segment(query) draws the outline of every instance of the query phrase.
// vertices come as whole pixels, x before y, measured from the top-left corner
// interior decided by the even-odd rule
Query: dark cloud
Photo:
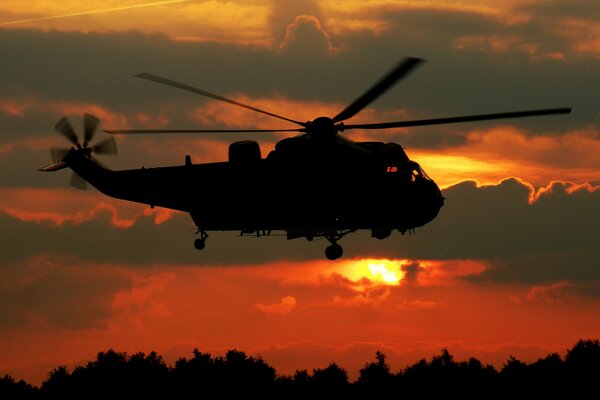
[[[140,217],[130,229],[115,228],[111,223],[111,215],[107,212],[100,212],[96,219],[78,224],[67,223],[61,227],[47,223],[23,222],[1,213],[0,239],[4,245],[0,257],[0,264],[17,262],[29,258],[31,254],[57,253],[70,255],[85,260],[101,263],[121,263],[138,265],[167,264],[186,264],[200,267],[204,265],[223,265],[254,264],[279,259],[315,259],[320,258],[324,246],[313,246],[305,241],[286,241],[285,237],[262,238],[246,237],[238,237],[239,232],[211,233],[205,250],[198,252],[193,246],[195,228],[189,216],[184,214],[177,215],[170,220],[157,226],[152,217]]]
[[[333,55],[324,51],[326,27],[319,31],[314,24],[300,24],[305,33],[297,37],[296,48],[304,49],[302,58],[297,51],[280,52],[267,48],[218,43],[191,43],[173,42],[168,37],[135,32],[107,33],[46,32],[26,29],[0,30],[1,69],[0,88],[4,99],[23,101],[35,100],[50,104],[63,102],[96,104],[121,115],[143,112],[153,115],[165,110],[177,127],[192,126],[188,111],[206,101],[201,97],[132,78],[133,74],[145,71],[167,76],[225,95],[242,93],[252,98],[268,97],[278,94],[292,99],[350,103],[405,55],[421,57],[430,61],[371,105],[380,109],[407,108],[415,118],[502,111],[571,105],[576,110],[570,118],[561,120],[541,118],[514,122],[520,126],[537,128],[531,132],[562,131],[596,122],[598,98],[597,61],[590,59],[579,63],[545,59],[534,61],[522,54],[493,54],[470,49],[457,50],[453,45],[455,37],[506,31],[510,35],[526,35],[496,20],[469,13],[448,13],[404,10],[385,14],[391,28],[381,37],[351,34],[332,37],[333,45],[344,50]],[[20,117],[0,113],[3,140],[11,140],[21,134],[37,135],[47,132],[61,115],[59,111],[50,109],[40,110],[37,103]],[[447,131],[453,132],[467,129],[463,126],[448,126]]]
[[[404,272],[403,283],[404,281],[411,282],[416,281],[418,277],[418,274],[424,271],[425,269],[420,265],[418,261],[413,261],[413,262],[401,266],[401,270]]]
[[[600,279],[598,248],[600,244],[597,232],[600,221],[598,208],[600,191],[590,192],[584,189],[568,195],[566,185],[557,183],[536,202],[529,205],[530,188],[515,180],[506,180],[499,185],[477,188],[473,182],[466,182],[445,190],[446,203],[436,219],[412,235],[401,236],[397,231],[387,240],[376,240],[363,231],[345,237],[340,243],[344,246],[346,259],[368,257],[424,259],[475,259],[489,261],[490,267],[479,279],[499,281],[543,282],[557,280],[592,281]],[[140,217],[130,229],[116,228],[110,222],[111,214],[100,211],[95,219],[76,225],[67,222],[61,227],[35,222],[23,222],[7,215],[0,215],[0,243],[4,244],[0,258],[0,264],[13,263],[28,259],[31,254],[57,253],[71,255],[98,263],[119,263],[144,265],[169,264],[193,266],[255,264],[277,260],[301,260],[322,259],[326,241],[307,242],[301,239],[288,241],[282,236],[267,238],[241,237],[235,232],[211,233],[205,250],[198,252],[193,248],[194,228],[190,218],[184,214],[178,214],[160,225],[156,225],[152,217]]]
[[[0,277],[2,284],[0,288],[0,330],[10,329],[32,324],[47,323],[56,327],[70,329],[82,329],[102,326],[112,315],[111,302],[115,294],[132,286],[131,278],[122,272],[106,266],[98,266],[82,265],[75,260],[50,254],[40,255],[26,260],[2,265],[0,269]]]
[[[570,195],[565,192],[566,185],[557,183],[534,204],[528,204],[529,188],[515,180],[506,180],[499,185],[479,188],[472,182],[467,182],[451,187],[443,192],[447,199],[436,220],[418,230],[415,235],[402,237],[396,234],[385,241],[378,241],[357,235],[344,240],[350,256],[369,253],[373,256],[419,259],[478,259],[491,261],[491,269],[484,274],[483,278],[499,281],[513,281],[534,282],[571,279],[577,281],[600,280],[600,272],[595,266],[599,265],[600,258],[596,250],[600,244],[597,232],[600,225],[600,213],[597,207],[600,202],[600,191],[590,192],[582,190]]]

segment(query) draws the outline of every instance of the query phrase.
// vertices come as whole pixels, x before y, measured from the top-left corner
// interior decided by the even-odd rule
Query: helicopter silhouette
[[[54,171],[69,167],[75,172],[70,184],[83,189],[86,181],[108,196],[135,202],[188,212],[198,229],[194,247],[204,249],[209,231],[239,231],[241,235],[267,236],[283,230],[288,239],[304,238],[309,241],[322,237],[330,243],[324,252],[330,261],[341,257],[344,251],[338,241],[346,235],[359,230],[370,230],[373,238],[386,239],[394,230],[404,234],[428,223],[436,217],[445,201],[439,188],[418,163],[410,159],[399,144],[379,142],[353,142],[340,134],[351,129],[373,130],[570,113],[571,108],[557,108],[405,121],[358,124],[344,124],[423,62],[417,58],[405,58],[365,93],[334,117],[321,116],[311,121],[302,122],[241,103],[189,85],[148,73],[141,73],[137,77],[211,98],[295,124],[297,128],[275,129],[234,129],[104,130],[111,134],[172,133],[281,132],[297,132],[297,136],[283,138],[264,159],[259,144],[251,139],[230,143],[227,161],[196,164],[186,154],[184,165],[113,171],[99,163],[92,154],[117,154],[116,142],[112,136],[95,145],[90,145],[101,121],[89,114],[84,114],[84,133],[82,144],[66,116],[58,121],[54,129],[74,144],[71,148],[51,149],[53,163],[39,170]]]

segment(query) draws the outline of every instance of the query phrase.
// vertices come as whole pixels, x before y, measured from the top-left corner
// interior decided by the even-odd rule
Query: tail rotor
[[[59,148],[51,148],[50,151],[53,163],[39,170],[41,171],[54,171],[68,167],[68,156],[74,153],[79,153],[96,163],[101,165],[91,154],[117,155],[117,146],[114,138],[110,136],[94,145],[89,145],[92,143],[100,122],[98,118],[90,114],[85,113],[83,116],[83,143],[81,143],[78,136],[67,116],[63,117],[55,124],[55,130],[69,141],[74,146]],[[85,190],[87,185],[84,179],[74,172],[70,180],[70,185],[78,189]]]

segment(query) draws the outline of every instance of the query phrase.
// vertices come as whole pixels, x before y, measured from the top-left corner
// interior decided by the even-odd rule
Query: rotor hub
[[[332,118],[326,117],[319,117],[309,123],[307,127],[307,131],[314,134],[319,135],[332,135],[337,133],[337,128]]]

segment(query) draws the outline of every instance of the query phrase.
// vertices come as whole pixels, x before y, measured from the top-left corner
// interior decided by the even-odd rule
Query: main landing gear
[[[340,258],[343,254],[343,247],[336,242],[347,234],[354,232],[354,230],[335,230],[327,233],[323,235],[331,244],[325,249],[325,253],[326,257],[330,260],[335,260]]]
[[[194,242],[194,246],[197,250],[201,250],[205,248],[205,242],[208,236],[208,235],[205,231],[199,230],[200,231],[196,232],[200,234],[200,238],[196,239]]]
[[[343,250],[342,246],[338,244],[334,241],[332,241],[332,244],[325,249],[325,253],[326,257],[330,260],[335,260],[339,258],[343,255]]]

